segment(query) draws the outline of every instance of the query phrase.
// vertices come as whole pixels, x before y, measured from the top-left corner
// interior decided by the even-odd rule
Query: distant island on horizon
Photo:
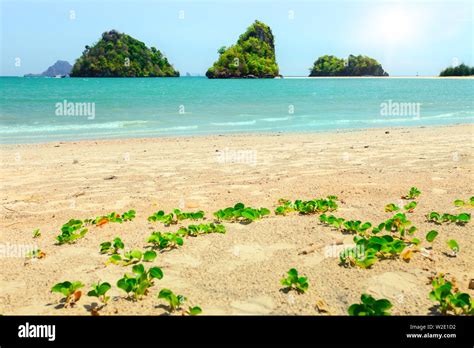
[[[58,60],[53,65],[49,67],[43,72],[39,74],[32,74],[34,73],[25,74],[24,77],[64,77],[70,75],[72,68],[72,66],[68,61]]]

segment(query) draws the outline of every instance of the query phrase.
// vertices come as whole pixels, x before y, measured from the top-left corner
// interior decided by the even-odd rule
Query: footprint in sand
[[[392,301],[399,301],[401,296],[404,294],[413,294],[418,292],[420,287],[418,279],[415,275],[405,272],[387,272],[380,275],[369,278],[368,283],[367,292],[373,295],[377,298],[386,298]]]

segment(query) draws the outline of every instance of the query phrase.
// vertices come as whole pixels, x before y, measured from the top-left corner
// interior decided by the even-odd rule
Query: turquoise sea
[[[379,127],[460,124],[474,123],[474,79],[468,79],[369,78],[361,79],[253,79],[209,80],[203,77],[106,79],[67,78],[61,79],[43,78],[0,77],[0,143],[31,143],[68,140],[195,135],[258,132],[310,132]],[[89,113],[80,115],[76,106],[87,102]],[[71,113],[58,111],[61,106],[73,105]]]

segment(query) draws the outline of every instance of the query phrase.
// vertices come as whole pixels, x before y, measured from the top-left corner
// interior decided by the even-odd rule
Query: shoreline
[[[204,138],[241,137],[256,137],[294,135],[333,134],[360,132],[400,130],[452,127],[473,127],[474,123],[454,123],[456,124],[442,125],[391,126],[383,127],[379,127],[340,129],[335,129],[315,131],[316,130],[302,131],[298,131],[254,132],[230,132],[226,133],[202,134],[188,135],[190,134],[176,135],[167,135],[148,137],[117,137],[90,139],[68,140],[57,140],[41,142],[23,143],[0,143],[0,148],[4,147],[19,146],[47,145],[56,144],[65,144],[72,143],[76,144],[89,143],[108,143],[130,141],[142,142],[149,141],[158,141],[161,139],[200,139]]]

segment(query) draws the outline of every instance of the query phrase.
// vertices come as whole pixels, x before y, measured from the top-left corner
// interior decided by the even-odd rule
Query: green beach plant
[[[301,278],[298,274],[298,272],[295,268],[291,268],[287,273],[288,275],[287,277],[280,280],[281,285],[286,286],[288,291],[293,289],[297,291],[299,293],[303,293],[307,291],[309,286],[307,277],[302,276]]]
[[[337,196],[331,195],[324,199],[315,199],[307,201],[299,200],[292,202],[288,200],[284,199],[280,199],[279,202],[280,206],[275,209],[275,214],[280,215],[285,215],[290,212],[294,211],[304,215],[312,214],[323,213],[336,210],[338,207],[337,202]]]
[[[148,221],[153,222],[160,221],[164,223],[166,225],[175,224],[178,222],[177,221],[174,217],[173,213],[165,214],[166,213],[162,210],[161,210],[157,212],[148,217]]]
[[[78,239],[83,238],[87,232],[87,228],[83,228],[83,222],[80,220],[71,219],[65,224],[61,228],[61,234],[56,237],[58,244],[73,243]]]
[[[439,224],[446,222],[449,223],[455,223],[459,225],[463,225],[471,221],[471,214],[469,213],[461,213],[457,215],[447,213],[441,214],[437,212],[433,211],[433,212],[428,213],[426,217],[429,222],[433,222]]]
[[[407,246],[406,242],[398,238],[395,238],[389,235],[377,236],[373,236],[367,237],[358,235],[353,238],[356,246],[352,248],[347,248],[340,253],[340,264],[344,266],[357,266],[365,269],[370,267],[380,259],[386,259],[401,256],[406,259],[408,255],[401,255]],[[417,245],[419,241],[415,240],[407,243]]]
[[[174,209],[171,213],[167,214],[162,210],[155,213],[148,217],[148,221],[153,222],[159,221],[167,225],[176,224],[180,221],[188,219],[192,220],[196,220],[203,219],[205,215],[204,211],[190,212],[183,212],[178,209]]]
[[[184,243],[182,236],[183,236],[182,232],[178,233],[164,232],[165,233],[159,232],[154,232],[148,237],[147,242],[152,244],[161,250],[166,249],[173,249],[183,245]]]
[[[141,261],[148,262],[152,262],[157,256],[156,251],[148,251],[142,252],[139,250],[131,250],[123,253],[123,255],[114,254],[109,258],[108,263],[111,263],[124,266],[137,263]]]
[[[471,196],[469,200],[470,201],[466,201],[458,199],[454,201],[454,205],[457,207],[463,207],[465,206],[470,207],[474,207],[474,196]]]
[[[408,194],[404,196],[401,197],[402,199],[411,200],[415,199],[420,196],[421,192],[415,187],[411,187],[411,188]]]
[[[275,210],[275,214],[278,215],[285,215],[290,212],[294,212],[295,210],[294,203],[289,200],[281,198],[281,199],[277,200],[280,205]]]
[[[331,226],[339,230],[340,229],[343,227],[343,222],[344,224],[345,220],[344,218],[339,218],[333,215],[326,216],[328,215],[324,214],[321,214],[319,218],[320,222]]]
[[[376,263],[378,259],[376,256],[376,251],[372,249],[366,250],[357,246],[352,248],[348,248],[342,251],[339,256],[340,264],[344,266],[357,266],[364,269],[369,268],[375,263]]]
[[[407,212],[412,213],[413,213],[414,210],[417,205],[417,202],[415,201],[413,201],[409,203],[404,206],[404,208]]]
[[[119,250],[123,250],[124,248],[124,244],[122,240],[118,237],[117,237],[112,241],[114,242],[104,242],[100,244],[100,253],[102,254],[107,253],[114,254],[118,254]]]
[[[320,222],[331,226],[335,228],[344,232],[365,235],[372,226],[371,222],[363,222],[359,220],[347,220],[347,221],[343,218],[339,218],[333,215],[328,216],[325,214],[321,214],[319,218]]]
[[[426,240],[431,243],[432,243],[437,236],[438,236],[438,232],[436,230],[433,230],[429,231],[426,235]]]
[[[450,281],[446,279],[446,274],[440,273],[432,278],[432,290],[429,294],[430,299],[439,303],[438,308],[441,314],[445,315],[449,314],[460,315],[474,315],[474,309],[472,305],[472,300],[470,294],[459,292],[455,284],[454,279]]]
[[[119,279],[116,286],[126,292],[129,297],[132,292],[135,300],[138,300],[148,293],[149,288],[154,285],[154,279],[163,279],[163,274],[162,270],[158,267],[153,267],[148,270],[146,270],[143,264],[137,264],[132,267],[132,274],[124,274],[123,278]]]
[[[189,306],[187,310],[180,308],[187,300],[187,298],[181,295],[174,294],[171,290],[167,289],[163,289],[159,292],[158,297],[159,299],[163,299],[168,302],[169,306],[169,312],[174,312],[179,309],[183,315],[189,315],[194,316],[200,314],[203,310],[197,306],[193,307]]]
[[[451,251],[453,256],[457,256],[457,253],[458,255],[460,249],[457,241],[453,239],[452,239],[448,241],[447,240],[447,244]]]
[[[412,235],[418,229],[414,226],[411,226],[411,221],[407,219],[406,215],[403,213],[397,213],[391,218],[380,224],[376,227],[373,228],[372,233],[375,234],[379,233],[384,230],[391,232],[398,232],[403,238],[407,234]]]
[[[361,221],[357,220],[350,220],[348,221],[344,221],[343,224],[343,230],[349,233],[353,233],[357,234],[362,235],[366,234],[369,231],[367,230],[373,226],[370,222],[366,222],[362,223]]]
[[[222,220],[236,222],[252,222],[270,214],[270,211],[266,208],[254,209],[256,208],[247,207],[242,203],[238,203],[231,207],[226,208],[218,211],[214,213],[214,215],[218,221]]]
[[[400,206],[399,208],[396,204],[392,203],[389,203],[391,204],[387,204],[384,209],[386,213],[387,212],[392,212],[400,210]]]
[[[77,281],[73,282],[67,281],[63,281],[65,282],[58,283],[51,288],[51,292],[61,293],[65,298],[65,302],[64,307],[72,306],[81,298],[82,292],[78,290],[84,286],[83,282]]]
[[[331,199],[317,199],[306,201],[297,200],[294,202],[295,210],[301,214],[311,214],[324,213],[336,210],[338,206],[335,199]],[[336,196],[328,196],[333,198]]]
[[[41,234],[40,229],[35,229],[33,232],[33,238],[37,238],[41,236]]]
[[[348,312],[350,316],[389,316],[390,314],[389,310],[393,307],[390,301],[386,299],[381,299],[377,300],[370,295],[366,294],[361,294],[361,303],[357,304],[353,304],[348,308]]]
[[[210,224],[189,225],[188,227],[181,227],[176,233],[177,235],[184,236],[191,236],[193,237],[204,234],[217,233],[222,233],[222,234],[226,233],[226,230],[224,225],[220,224],[208,223]]]
[[[40,249],[37,248],[31,251],[26,254],[26,259],[41,259],[45,257],[46,257],[46,253]]]
[[[175,215],[177,220],[180,221],[188,219],[192,220],[196,220],[203,219],[205,215],[204,211],[190,212],[182,212],[178,209],[174,209],[174,211],[173,211]]]
[[[136,214],[136,211],[134,210],[130,210],[128,211],[123,213],[122,216],[122,220],[125,221],[131,221],[135,218]]]
[[[102,303],[106,304],[110,298],[110,297],[106,296],[106,293],[111,289],[111,285],[110,284],[106,282],[102,283],[98,282],[100,283],[95,284],[92,286],[92,290],[89,291],[87,295],[90,297],[97,297]]]
[[[131,221],[135,218],[136,212],[135,210],[129,210],[129,211],[122,213],[124,214],[119,214],[115,212],[111,212],[111,213],[107,215],[99,216],[93,219],[88,219],[84,220],[84,223],[89,225],[102,226],[108,223],[122,223],[125,221]]]

